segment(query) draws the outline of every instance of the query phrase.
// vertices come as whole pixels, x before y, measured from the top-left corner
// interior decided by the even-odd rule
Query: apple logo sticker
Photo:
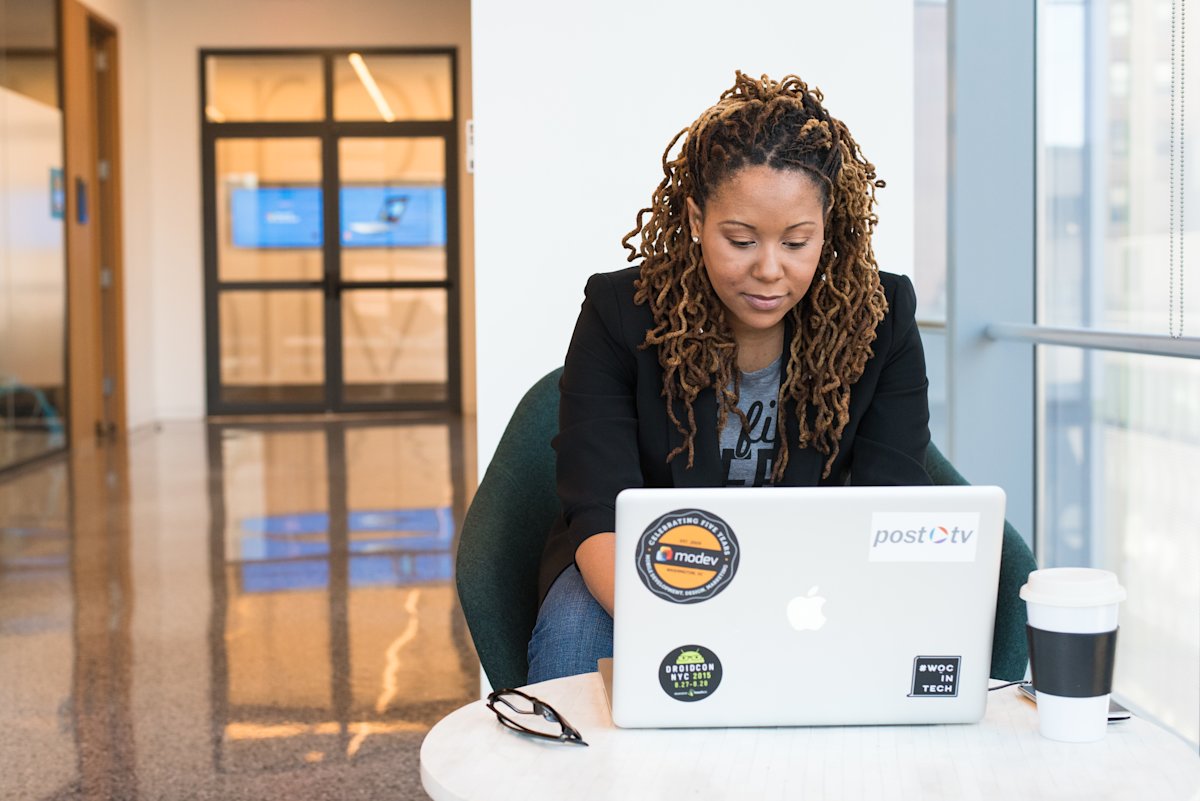
[[[805,596],[795,596],[787,605],[786,612],[789,623],[796,631],[813,630],[818,630],[823,627],[827,619],[822,610],[826,601],[824,597],[817,595],[819,587],[814,584]]]

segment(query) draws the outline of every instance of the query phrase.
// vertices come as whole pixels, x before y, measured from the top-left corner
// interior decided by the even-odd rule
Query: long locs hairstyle
[[[700,245],[691,241],[685,201],[691,196],[701,208],[718,187],[741,168],[753,165],[806,172],[823,194],[826,234],[816,281],[790,313],[793,325],[780,390],[779,449],[772,473],[772,482],[779,483],[789,460],[787,426],[799,425],[799,447],[815,447],[826,459],[822,477],[829,477],[849,415],[850,390],[862,374],[886,306],[871,245],[876,189],[884,186],[843,123],[824,110],[822,93],[790,74],[781,80],[753,79],[738,71],[734,84],[717,102],[669,143],[662,159],[664,177],[653,194],[650,207],[638,212],[636,227],[621,240],[631,262],[641,260],[634,302],[649,305],[654,321],[641,347],[656,348],[664,373],[663,393],[669,418],[683,436],[683,443],[666,457],[668,462],[686,452],[689,470],[694,464],[696,422],[693,403],[702,390],[713,386],[719,400],[719,430],[732,412],[747,422],[737,406],[740,373],[737,367],[737,346],[722,305],[708,280]],[[798,419],[787,419],[788,400],[794,403]],[[685,411],[682,420],[674,409],[677,400]]]

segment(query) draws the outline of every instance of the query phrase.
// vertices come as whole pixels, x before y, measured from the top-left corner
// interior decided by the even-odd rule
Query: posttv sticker
[[[880,513],[873,513],[868,538],[868,559],[873,562],[973,562],[976,558],[979,524],[979,513]]]
[[[637,543],[637,571],[644,585],[655,595],[671,602],[683,604],[697,603],[712,598],[726,587],[736,574],[739,554],[737,540],[727,523],[715,515],[698,509],[683,509],[670,512],[655,520],[644,532]]]

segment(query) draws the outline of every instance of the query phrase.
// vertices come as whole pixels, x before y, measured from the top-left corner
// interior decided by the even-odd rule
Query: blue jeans
[[[576,566],[572,564],[555,580],[540,608],[534,630],[528,647],[529,683],[596,671],[598,659],[613,656],[613,620],[591,594]]]

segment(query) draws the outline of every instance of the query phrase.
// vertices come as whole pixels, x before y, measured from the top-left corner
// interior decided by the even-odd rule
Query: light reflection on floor
[[[461,427],[456,420],[426,416],[397,422],[362,421],[252,427],[177,423],[134,435],[130,444],[47,463],[0,482],[0,727],[0,798],[420,798],[416,751],[426,730],[444,714],[478,696],[478,666],[454,591],[451,575],[456,534],[466,502]]]

